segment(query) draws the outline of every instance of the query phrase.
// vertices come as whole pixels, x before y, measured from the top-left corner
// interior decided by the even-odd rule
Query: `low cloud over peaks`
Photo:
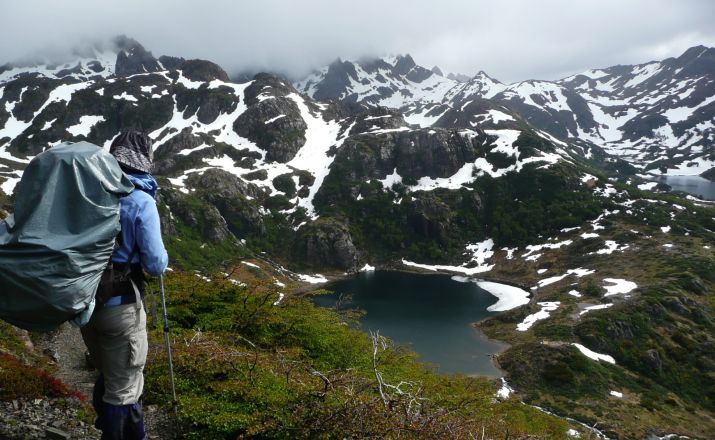
[[[395,53],[409,53],[423,66],[439,66],[442,71],[472,75],[481,70],[504,82],[532,79],[556,79],[588,68],[661,59],[680,54],[688,47],[699,44],[715,46],[715,3],[707,0],[664,1],[586,1],[580,2],[548,0],[537,2],[525,0],[502,3],[447,0],[439,3],[421,5],[401,0],[387,2],[371,0],[350,4],[325,0],[290,1],[268,0],[258,3],[219,0],[200,2],[159,0],[151,1],[97,2],[86,0],[59,3],[48,0],[29,2],[5,2],[0,20],[0,64],[43,51],[56,56],[81,42],[109,41],[114,36],[124,34],[137,40],[156,56],[165,55],[208,59],[219,64],[231,73],[267,70],[297,78],[338,58],[351,59]]]

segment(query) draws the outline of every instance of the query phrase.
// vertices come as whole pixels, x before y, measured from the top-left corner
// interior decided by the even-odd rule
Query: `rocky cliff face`
[[[358,262],[357,251],[347,225],[335,220],[326,221],[320,220],[300,229],[293,248],[294,260],[304,262],[300,265],[313,269],[328,268],[351,272],[356,271]]]

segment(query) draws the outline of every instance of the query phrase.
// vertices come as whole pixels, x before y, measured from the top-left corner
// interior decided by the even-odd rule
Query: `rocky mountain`
[[[426,128],[411,127],[400,112],[383,106],[344,102],[322,103],[298,92],[287,80],[261,73],[247,83],[233,83],[220,67],[207,61],[165,57],[156,58],[135,41],[119,37],[110,52],[95,49],[75,62],[58,65],[5,66],[0,85],[0,189],[10,196],[27,161],[58,142],[83,139],[107,147],[122,127],[138,127],[148,132],[155,142],[156,172],[176,192],[166,195],[167,209],[193,228],[199,227],[202,239],[216,244],[228,238],[255,240],[270,234],[265,225],[273,214],[281,216],[281,224],[296,240],[284,254],[312,266],[354,270],[360,257],[347,228],[349,220],[340,216],[312,225],[337,205],[356,202],[399,185],[401,193],[420,194],[464,188],[481,175],[496,178],[525,168],[575,162],[579,149],[516,120],[506,109],[483,101],[489,120],[462,126]],[[411,196],[413,206],[408,209],[418,231],[444,230],[446,225],[425,227],[424,203]],[[395,75],[404,74],[416,80],[435,76],[431,71],[416,69],[410,58],[396,61]],[[199,216],[182,205],[195,196],[204,207]],[[165,231],[178,231],[167,219]],[[315,91],[319,95],[331,92],[324,87]]]
[[[131,39],[121,37],[109,45],[83,49],[73,61],[56,64],[40,61],[3,66],[0,80],[0,218],[12,207],[12,194],[30,158],[60,142],[86,140],[106,148],[123,127],[141,128],[155,141],[155,174],[161,183],[158,205],[173,267],[214,273],[224,263],[248,255],[271,261],[275,271],[353,272],[367,264],[385,268],[418,268],[511,281],[529,290],[529,303],[480,324],[486,333],[512,344],[502,364],[526,401],[603,427],[623,438],[643,438],[646,434],[680,432],[696,436],[713,428],[713,294],[714,209],[705,202],[639,190],[633,168],[661,170],[638,152],[656,155],[655,139],[643,126],[659,131],[657,111],[666,115],[675,136],[690,136],[676,161],[710,164],[712,122],[710,49],[646,67],[616,67],[552,82],[536,81],[505,85],[482,73],[465,82],[416,65],[409,56],[361,63],[339,61],[296,86],[280,76],[262,73],[245,82],[233,82],[222,68],[210,61],[155,56]],[[627,155],[613,143],[616,137],[632,139]],[[599,355],[590,359],[576,344]],[[627,397],[615,402],[609,389]],[[613,357],[615,363],[601,364],[604,355]],[[632,165],[609,153],[618,153]]]
[[[496,108],[505,107],[532,125],[560,139],[582,142],[586,145],[597,146],[612,155],[623,158],[643,172],[654,174],[698,175],[715,167],[715,48],[697,46],[688,50],[679,57],[632,66],[618,66],[591,70],[556,81],[529,80],[507,85],[481,72],[466,82],[458,81],[456,77],[444,77],[439,70],[428,70],[416,64],[409,55],[370,61],[351,62],[339,60],[296,84],[297,89],[319,99],[333,99],[399,108],[408,122],[424,126],[449,126],[456,121],[461,125],[489,118],[483,108],[473,109],[469,104],[486,100]],[[591,148],[585,147],[585,156],[592,154]]]

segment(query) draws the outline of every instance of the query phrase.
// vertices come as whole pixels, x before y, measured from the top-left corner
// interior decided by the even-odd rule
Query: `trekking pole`
[[[160,292],[163,315],[163,327],[165,338],[165,342],[168,355],[172,393],[172,406],[175,413],[178,411],[178,402],[176,394],[171,347],[170,342],[168,318],[166,308],[164,285],[163,279],[163,275],[160,275]]]

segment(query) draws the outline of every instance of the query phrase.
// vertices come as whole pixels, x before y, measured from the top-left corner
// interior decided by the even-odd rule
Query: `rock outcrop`
[[[297,238],[293,249],[294,261],[299,262],[310,268],[330,268],[350,272],[355,271],[358,259],[357,252],[348,228],[345,224],[333,219],[327,220],[320,219],[299,229]]]

